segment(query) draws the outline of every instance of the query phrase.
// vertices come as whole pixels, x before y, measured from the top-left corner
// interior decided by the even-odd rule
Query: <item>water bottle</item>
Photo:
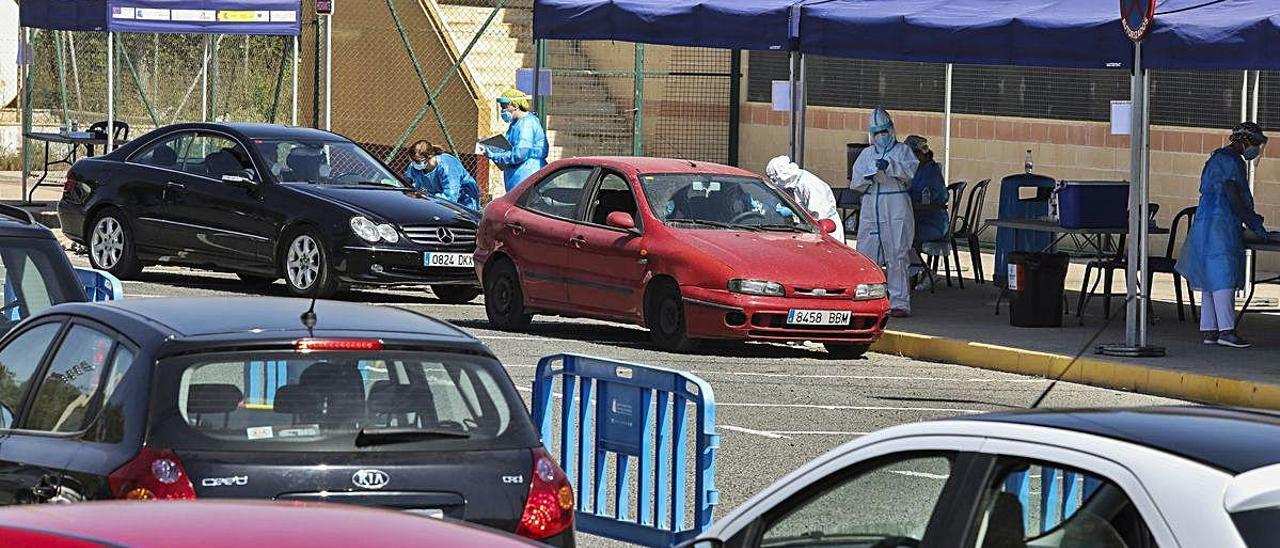
[[[59,130],[59,134],[63,137],[67,137],[69,133],[68,132],[68,125],[65,119],[60,123]]]
[[[1031,174],[1033,169],[1032,152],[1031,148],[1026,150],[1024,167],[1027,174]]]

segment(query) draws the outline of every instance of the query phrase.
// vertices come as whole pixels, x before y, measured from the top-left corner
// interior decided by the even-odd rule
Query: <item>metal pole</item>
[[[1149,116],[1150,70],[1143,69],[1141,76],[1143,81],[1141,137],[1140,143],[1141,159],[1141,176],[1139,188],[1140,200],[1139,246],[1138,250],[1141,276],[1141,305],[1139,309],[1138,336],[1137,345],[1144,348],[1148,346],[1148,318],[1151,294],[1151,286],[1147,281],[1150,277],[1148,267],[1149,251],[1149,187],[1150,152],[1149,147]]]
[[[790,53],[789,68],[788,104],[789,116],[789,156],[795,162],[798,156],[797,149],[797,125],[798,117],[796,101],[796,92],[798,76],[799,58],[800,54],[797,50]]]
[[[213,121],[218,121],[218,110],[217,106],[218,94],[220,55],[220,45],[221,35],[212,37],[210,79],[209,102],[209,119]]]
[[[331,61],[332,55],[332,13],[325,16],[326,27],[325,38],[325,122],[324,129],[327,131],[331,129],[332,93],[332,65]]]
[[[1138,297],[1137,299],[1139,255],[1141,244],[1140,240],[1146,220],[1142,213],[1145,209],[1141,188],[1143,162],[1142,153],[1142,146],[1145,130],[1143,123],[1143,99],[1145,95],[1140,41],[1134,47],[1134,59],[1133,74],[1131,78],[1131,165],[1129,201],[1130,224],[1126,276],[1126,345],[1131,348],[1138,346],[1140,323]]]
[[[643,121],[644,103],[644,44],[636,43],[634,47],[635,54],[633,84],[634,93],[633,98],[633,125],[632,146],[631,155],[636,156],[642,156],[644,147]]]
[[[796,114],[796,156],[792,159],[799,167],[804,167],[807,105],[807,91],[806,58],[805,54],[801,53],[797,56],[799,61],[798,78],[794,91],[795,95],[795,101],[792,106]]]
[[[546,101],[542,94],[540,73],[548,63],[548,53],[545,39],[540,39],[535,42],[535,72],[533,85],[534,95],[534,107],[535,111],[542,119],[544,126],[548,125],[548,115]]]
[[[292,39],[292,72],[291,79],[292,93],[291,126],[298,126],[298,88],[299,80],[298,76],[299,62],[299,37],[295,35]]]
[[[728,116],[729,136],[728,140],[727,165],[739,166],[740,127],[741,113],[741,88],[742,54],[741,50],[733,50],[729,53],[731,57],[730,78],[730,96]]]
[[[210,45],[210,36],[206,34],[205,38],[202,69],[201,72],[201,121],[208,121],[208,73]]]
[[[947,63],[945,70],[944,99],[943,144],[943,157],[944,155],[943,169],[944,181],[950,182],[949,175],[951,135],[953,76],[953,64]]]
[[[108,81],[107,90],[107,142],[105,148],[106,152],[110,153],[114,150],[115,142],[114,134],[115,108],[115,98],[114,94],[115,76],[115,36],[113,32],[108,32],[107,57],[107,77]]]
[[[1240,118],[1241,122],[1248,121],[1248,94],[1249,70],[1244,70],[1243,75],[1241,97],[1241,109]]]
[[[25,134],[31,130],[31,120],[32,112],[30,98],[30,61],[26,51],[29,46],[31,38],[31,28],[22,27],[19,49],[22,62],[19,67],[19,98],[22,116],[21,127],[23,137],[19,140],[20,144],[22,188],[21,200],[25,203],[28,199],[27,184],[30,172],[29,159],[29,148]]]
[[[65,62],[65,37],[66,31],[53,31],[55,40],[55,48],[56,60],[58,67],[59,91],[62,114],[62,124],[69,127],[70,123],[66,81],[67,76]]]

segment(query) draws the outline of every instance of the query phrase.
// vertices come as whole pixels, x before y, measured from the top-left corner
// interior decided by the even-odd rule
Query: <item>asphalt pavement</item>
[[[718,428],[722,438],[716,473],[721,503],[716,513],[721,516],[776,479],[812,459],[863,434],[897,424],[981,412],[1023,408],[1031,404],[1049,384],[1047,380],[953,365],[922,362],[894,356],[872,353],[857,361],[829,360],[821,347],[766,344],[713,344],[692,355],[669,354],[651,349],[646,332],[639,328],[589,320],[537,317],[527,333],[500,332],[488,328],[480,299],[469,305],[447,305],[434,300],[428,289],[360,290],[342,293],[339,298],[381,306],[398,306],[449,321],[481,339],[498,356],[527,400],[538,359],[549,354],[572,352],[690,371],[707,380],[715,390]],[[138,281],[125,281],[126,299],[256,294],[232,275],[169,267],[157,267],[146,270]],[[1175,403],[1169,399],[1060,382],[1042,404],[1051,407],[1081,407]],[[283,281],[255,293],[286,296]],[[71,256],[76,266],[88,266],[85,256]],[[584,545],[612,544],[584,538]]]

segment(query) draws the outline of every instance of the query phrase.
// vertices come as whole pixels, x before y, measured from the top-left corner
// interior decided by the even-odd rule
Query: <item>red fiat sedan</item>
[[[884,274],[874,263],[827,234],[837,229],[833,222],[813,220],[785,193],[746,170],[715,164],[672,159],[595,157],[554,162],[485,208],[474,261],[485,292],[487,319],[496,329],[526,329],[534,314],[599,318],[647,326],[656,345],[667,351],[689,351],[702,339],[726,339],[821,342],[833,356],[857,357],[879,338],[887,321],[888,306]]]

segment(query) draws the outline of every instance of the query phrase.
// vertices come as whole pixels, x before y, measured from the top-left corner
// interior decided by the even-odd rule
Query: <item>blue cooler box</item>
[[[1058,191],[1059,222],[1063,228],[1095,228],[1128,227],[1128,219],[1129,183],[1125,181],[1063,181]]]

